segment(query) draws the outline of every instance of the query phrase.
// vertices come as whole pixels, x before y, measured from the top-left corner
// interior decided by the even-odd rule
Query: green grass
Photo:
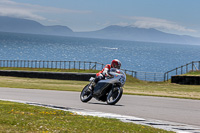
[[[200,76],[200,71],[192,71],[190,72],[182,75],[193,76]]]
[[[70,91],[81,91],[81,89],[89,82],[85,81],[80,81],[62,80],[45,79],[29,78],[14,77],[0,76],[0,86],[3,87],[20,88],[36,89],[53,90]]]
[[[86,132],[94,132],[98,133],[105,132],[114,132],[112,133],[121,132],[130,132],[153,133],[157,132],[162,133],[166,133],[169,131],[166,131],[154,128],[148,126],[138,125],[131,123],[125,123],[115,119],[100,118],[96,117],[88,116],[82,116],[68,112],[41,107],[34,106],[18,103],[4,101],[0,101],[0,131],[3,132],[81,132],[79,133]]]
[[[168,97],[184,98],[191,99],[196,99],[200,100],[200,86],[198,85],[187,85],[173,84],[169,82],[171,81],[165,82],[148,82],[139,80],[127,75],[127,80],[124,87],[124,94],[141,95],[155,96]],[[90,82],[87,81],[82,81],[62,80],[42,79],[31,78],[27,78],[11,77],[0,76],[0,87],[24,88],[35,89],[57,90],[68,91],[81,91],[84,86]],[[40,69],[40,71],[68,71],[68,70],[54,70],[48,69],[46,70]],[[75,71],[78,71],[85,72],[84,70],[75,70]],[[36,69],[28,69],[34,71],[38,70]],[[74,70],[70,70],[69,71],[73,72]],[[91,71],[86,71],[89,72]]]
[[[96,73],[100,71],[98,70],[87,70],[79,69],[81,70],[77,69],[58,69],[44,68],[23,68],[9,67],[0,67],[0,70],[14,70],[29,71],[42,71],[57,72],[71,72],[86,73]]]

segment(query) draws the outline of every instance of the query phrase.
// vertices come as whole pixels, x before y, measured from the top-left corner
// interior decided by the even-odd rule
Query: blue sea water
[[[137,71],[154,72],[165,72],[190,62],[193,61],[200,61],[200,45],[187,45],[175,44],[153,43],[146,42],[126,41],[113,40],[95,39],[88,38],[66,37],[57,36],[37,35],[26,34],[12,33],[6,33],[0,32],[0,60],[37,60],[60,61],[90,61],[99,62],[104,64],[108,64],[115,58],[119,59],[122,63],[122,68],[125,69]]]

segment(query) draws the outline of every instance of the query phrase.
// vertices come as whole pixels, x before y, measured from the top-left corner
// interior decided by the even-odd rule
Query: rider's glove
[[[108,74],[109,69],[107,68],[105,68],[103,72],[104,77],[105,76],[109,76],[109,72]]]
[[[103,79],[104,76],[101,74],[98,76],[99,80]]]

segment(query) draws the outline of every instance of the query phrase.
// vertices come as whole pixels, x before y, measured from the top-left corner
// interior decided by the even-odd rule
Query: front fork
[[[111,88],[112,94],[114,92],[115,84],[112,84],[112,90]]]
[[[116,91],[119,86],[119,88],[121,87],[116,84],[112,84],[112,92]]]
[[[94,80],[92,80],[89,85],[89,87],[88,87],[90,91],[93,91],[95,86],[95,84]]]

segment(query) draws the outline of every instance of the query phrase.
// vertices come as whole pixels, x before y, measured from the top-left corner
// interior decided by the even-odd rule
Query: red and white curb
[[[200,127],[195,126],[191,125],[184,124],[172,122],[159,120],[147,119],[140,118],[132,116],[121,115],[110,113],[106,113],[94,111],[93,110],[81,109],[66,107],[64,107],[53,105],[44,104],[40,103],[25,101],[18,100],[0,99],[0,100],[7,101],[22,103],[36,106],[40,106],[55,109],[60,110],[67,111],[80,115],[94,116],[107,118],[111,118],[118,119],[123,122],[131,122],[137,124],[149,126],[156,128],[163,129],[169,131],[173,131],[179,133],[200,133]]]

